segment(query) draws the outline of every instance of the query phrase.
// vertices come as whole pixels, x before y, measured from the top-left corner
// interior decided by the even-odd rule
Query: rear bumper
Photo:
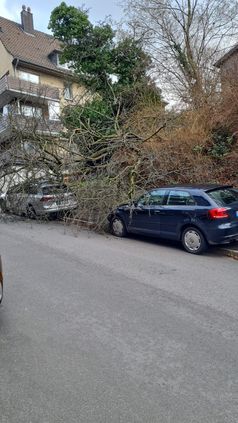
[[[215,230],[209,231],[207,238],[208,243],[212,245],[219,244],[225,244],[238,240],[238,224],[226,223],[227,224],[223,224],[219,225]]]
[[[43,208],[39,210],[38,208],[37,212],[37,215],[47,215],[47,214],[63,212],[75,210],[76,209],[78,205],[77,204],[74,204],[70,205],[55,206],[49,207],[43,207]]]

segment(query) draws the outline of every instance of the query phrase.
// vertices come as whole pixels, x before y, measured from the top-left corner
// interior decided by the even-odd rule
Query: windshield
[[[237,202],[238,202],[238,191],[234,189],[230,188],[219,189],[206,193],[220,206],[229,206]]]

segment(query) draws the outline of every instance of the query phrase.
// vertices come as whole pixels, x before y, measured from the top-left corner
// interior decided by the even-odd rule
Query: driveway
[[[5,271],[5,297],[0,312],[0,423],[238,423],[238,262],[229,258],[220,256],[213,250],[203,256],[195,257],[186,253],[176,245],[134,238],[118,239],[65,227],[60,223],[17,222],[0,223],[0,248]]]

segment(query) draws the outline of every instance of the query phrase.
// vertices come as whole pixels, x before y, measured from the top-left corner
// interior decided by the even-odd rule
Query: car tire
[[[125,225],[123,221],[120,217],[114,217],[112,220],[110,225],[111,231],[112,234],[117,237],[124,237],[127,235],[127,231]]]
[[[50,221],[53,221],[57,219],[58,215],[58,213],[56,212],[51,212],[53,213],[49,213],[48,216],[47,216]]]
[[[27,214],[27,217],[31,219],[35,219],[36,217],[36,213],[34,207],[32,205],[28,205],[26,210]]]
[[[192,254],[201,254],[207,250],[208,246],[207,242],[204,236],[200,230],[198,228],[194,227],[188,227],[183,231],[181,240],[183,246],[186,251]]]

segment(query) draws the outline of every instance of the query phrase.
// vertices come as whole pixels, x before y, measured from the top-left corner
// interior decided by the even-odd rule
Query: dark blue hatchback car
[[[238,191],[231,186],[205,185],[186,185],[182,186],[174,186],[154,189],[146,193],[137,200],[129,204],[122,204],[108,216],[111,230],[115,236],[122,237],[129,233],[134,233],[163,238],[181,241],[186,251],[195,254],[199,254],[205,251],[208,245],[217,244],[228,243],[234,240],[238,239]]]

